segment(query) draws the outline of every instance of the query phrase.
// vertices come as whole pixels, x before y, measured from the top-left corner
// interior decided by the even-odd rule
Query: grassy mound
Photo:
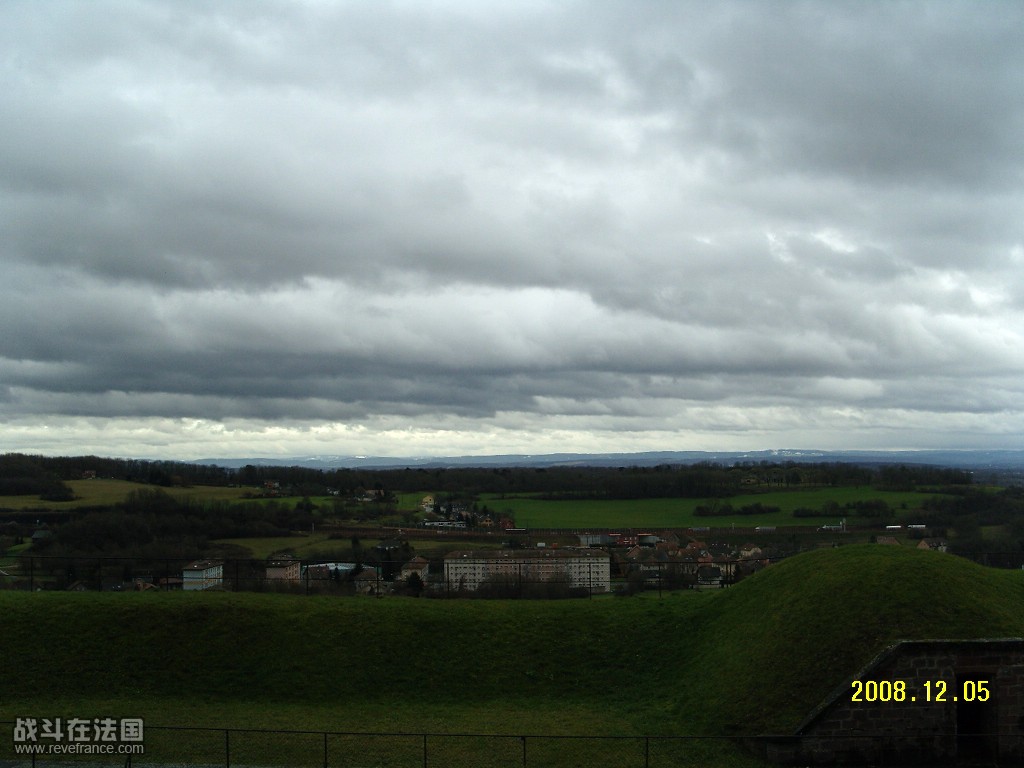
[[[176,702],[193,712],[197,703],[246,722],[218,723],[268,728],[267,711],[275,711],[274,727],[308,727],[310,710],[400,712],[387,726],[413,730],[435,727],[428,710],[460,711],[459,728],[515,731],[525,726],[521,713],[607,713],[599,720],[566,717],[538,722],[560,731],[595,733],[618,722],[620,732],[727,733],[790,729],[833,688],[895,638],[1024,636],[1024,574],[986,569],[948,555],[867,545],[810,553],[782,562],[730,589],[708,594],[564,602],[373,600],[221,593],[131,594],[0,593],[0,692],[0,717],[22,716],[26,702]],[[280,722],[281,713],[290,711],[302,722]]]
[[[709,608],[707,621],[693,641],[695,657],[685,694],[705,701],[705,710],[693,711],[684,700],[679,707],[680,714],[693,714],[708,727],[723,726],[739,729],[787,730],[795,726],[809,710],[886,646],[899,639],[956,638],[1024,636],[1024,617],[1018,609],[1024,597],[1024,573],[987,569],[965,560],[940,553],[874,545],[859,545],[804,554],[774,566],[719,596]]]

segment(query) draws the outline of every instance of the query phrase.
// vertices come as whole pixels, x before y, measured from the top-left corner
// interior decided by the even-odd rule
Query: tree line
[[[84,510],[53,530],[52,536],[35,543],[33,554],[68,556],[90,555],[133,556],[142,559],[156,559],[205,552],[210,539],[287,536],[294,531],[309,529],[314,519],[313,510],[305,504],[275,500],[257,501],[199,501],[188,498],[175,498],[161,489],[142,489],[131,493],[123,502],[107,507]]]
[[[221,486],[238,485],[258,487],[273,482],[289,495],[353,495],[366,489],[394,492],[431,491],[469,497],[484,493],[501,495],[536,494],[552,499],[721,498],[764,490],[805,487],[871,486],[884,490],[910,489],[924,485],[939,487],[971,485],[971,473],[962,470],[921,465],[866,466],[844,463],[737,463],[730,465],[708,462],[685,465],[602,467],[486,467],[359,469],[342,468],[327,470],[294,466],[247,465],[237,469],[177,462],[95,457],[52,457],[0,454],[0,495],[49,494],[50,500],[68,500],[72,495],[66,481],[92,476],[148,483],[160,487],[203,485]]]

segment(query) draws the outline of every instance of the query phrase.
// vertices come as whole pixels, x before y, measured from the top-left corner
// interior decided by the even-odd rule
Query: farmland
[[[116,479],[67,480],[75,499],[64,502],[54,502],[41,499],[36,495],[17,495],[0,497],[0,508],[15,510],[72,510],[82,508],[109,506],[123,502],[130,494],[136,491],[152,489],[152,484]],[[205,501],[232,501],[239,500],[252,493],[252,488],[221,486],[196,486],[194,487],[165,487],[163,491],[176,498],[199,498]]]
[[[706,499],[564,500],[550,500],[527,496],[507,498],[485,496],[484,501],[497,511],[512,510],[518,526],[533,528],[687,528],[701,526],[727,527],[732,525],[748,527],[758,525],[782,526],[793,525],[816,525],[839,522],[826,518],[794,518],[793,511],[800,508],[818,509],[829,503],[844,505],[880,499],[886,502],[898,516],[909,514],[934,494],[917,491],[881,491],[868,487],[841,487],[801,490],[780,490],[763,493],[740,495],[727,500],[735,508],[758,503],[779,508],[778,512],[761,515],[733,515],[705,517],[696,515],[696,507],[714,502]]]
[[[862,530],[847,541],[865,541],[888,523],[906,524],[929,518],[920,508],[937,494],[930,488],[892,490],[867,484],[801,487],[761,487],[724,498],[553,498],[538,492],[468,494],[428,487],[389,491],[386,501],[328,494],[293,495],[256,486],[187,484],[163,487],[123,479],[99,478],[67,481],[75,498],[60,503],[29,496],[6,496],[1,502],[23,526],[21,536],[28,537],[37,518],[56,528],[55,546],[33,546],[15,537],[0,540],[0,563],[13,565],[18,555],[106,555],[166,559],[206,556],[262,559],[285,552],[305,560],[351,561],[354,557],[352,539],[368,550],[384,539],[398,536],[415,551],[439,563],[445,552],[460,547],[490,548],[506,543],[495,520],[513,520],[516,527],[546,532],[540,542],[574,545],[573,531],[631,531],[708,528],[742,535],[756,527],[803,531],[787,545],[801,548],[815,545],[808,536],[819,527],[846,522]],[[425,520],[453,514],[455,509],[470,510],[477,520],[489,515],[492,527],[445,534],[444,530],[420,527]],[[856,516],[854,507],[867,503],[881,504],[888,516],[873,519]],[[989,535],[1005,535],[1006,524],[986,526]],[[420,504],[428,495],[438,501],[430,510]],[[813,510],[817,516],[796,517],[796,510]],[[757,508],[758,514],[735,514],[746,506]]]
[[[763,525],[781,526],[814,524],[815,520],[793,518],[793,511],[800,508],[818,509],[829,503],[844,505],[881,498],[899,516],[910,513],[935,494],[924,491],[894,491],[878,490],[868,486],[840,488],[784,489],[738,495],[727,500],[735,508],[758,503],[779,508],[778,512],[761,515],[731,515],[703,517],[696,514],[697,507],[714,503],[714,499],[682,498],[553,500],[534,494],[513,495],[481,494],[478,501],[499,513],[511,510],[518,526],[534,528],[682,528],[712,525],[716,527]],[[42,500],[35,496],[8,496],[0,499],[0,507],[15,510],[70,510],[117,505],[134,492],[152,489],[149,484],[112,479],[69,481],[75,497],[72,501],[56,503]],[[196,500],[204,503],[241,501],[259,493],[256,488],[214,486],[191,486],[160,489],[174,498]],[[420,499],[435,492],[428,488],[396,494],[395,512],[418,512]],[[311,500],[326,518],[336,501],[333,496],[312,496]],[[272,500],[295,505],[302,497],[282,496]]]
[[[351,471],[324,472],[292,467],[245,467],[235,472],[215,468],[82,458],[62,460],[0,455],[1,486],[8,494],[0,498],[0,562],[11,567],[5,579],[16,582],[24,575],[25,557],[74,558],[118,557],[139,565],[205,557],[260,560],[286,553],[308,561],[364,562],[381,540],[400,538],[403,556],[422,555],[431,561],[431,574],[438,575],[444,554],[455,549],[579,544],[576,532],[662,533],[669,530],[735,548],[753,537],[775,557],[827,543],[852,543],[895,533],[899,540],[916,546],[922,536],[950,537],[950,546],[966,553],[1003,551],[998,564],[1014,565],[1023,503],[1016,490],[973,486],[970,473],[931,467],[863,467],[839,465],[774,465],[593,468],[589,467]],[[14,488],[41,488],[39,495],[10,495]],[[509,538],[503,531],[508,526],[527,531],[527,536]],[[927,533],[906,528],[910,523],[927,525]]]

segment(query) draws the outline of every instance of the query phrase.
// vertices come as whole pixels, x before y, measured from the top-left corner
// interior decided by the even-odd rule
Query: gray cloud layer
[[[373,3],[265,2],[3,3],[0,13],[0,419],[9,449],[188,456],[305,451],[428,453],[659,448],[1018,446],[1024,412],[1022,315],[1024,250],[1024,5],[996,2],[808,3]]]

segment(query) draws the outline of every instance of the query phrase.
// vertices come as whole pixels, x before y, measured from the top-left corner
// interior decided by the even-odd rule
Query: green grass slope
[[[694,640],[694,670],[708,670],[708,675],[690,675],[685,692],[706,701],[707,726],[715,722],[738,729],[748,724],[766,730],[789,730],[832,690],[892,642],[900,639],[1005,637],[1024,636],[1024,616],[1019,608],[1024,600],[1024,573],[985,568],[951,555],[870,544],[813,552],[790,559],[721,594]]]
[[[868,545],[809,553],[780,563],[728,590],[655,599],[612,599],[551,602],[346,599],[247,594],[96,594],[0,593],[0,719],[21,716],[29,705],[88,702],[91,709],[111,711],[150,702],[172,702],[158,712],[166,723],[176,710],[218,712],[217,726],[338,727],[310,720],[311,712],[389,711],[385,727],[412,731],[437,727],[437,712],[458,712],[460,729],[509,730],[544,727],[562,732],[730,733],[790,729],[826,694],[891,641],[899,638],[1024,636],[1024,574],[985,569],[948,555]]]

